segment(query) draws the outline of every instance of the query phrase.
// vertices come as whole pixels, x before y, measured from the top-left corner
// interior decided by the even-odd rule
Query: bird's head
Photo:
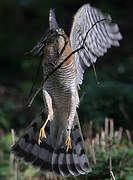
[[[57,23],[55,14],[53,9],[50,9],[49,14],[49,32],[47,38],[47,43],[51,43],[52,41],[52,43],[57,42],[57,44],[60,39],[64,39],[66,35],[65,34],[64,30],[61,28],[59,28],[58,23]]]
[[[49,29],[47,33],[43,35],[43,36],[37,44],[37,45],[33,47],[33,49],[28,53],[34,54],[32,55],[37,55],[42,56],[44,51],[45,47],[51,44],[51,45],[59,47],[59,43],[63,43],[64,45],[65,41],[66,35],[63,29],[61,27],[60,29],[56,20],[55,14],[53,9],[50,9],[49,14]]]

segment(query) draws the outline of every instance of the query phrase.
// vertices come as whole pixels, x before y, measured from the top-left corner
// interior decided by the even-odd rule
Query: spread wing
[[[116,24],[111,23],[111,19],[110,15],[105,15],[99,10],[93,7],[91,7],[88,3],[80,8],[74,17],[72,28],[71,27],[70,39],[72,50],[75,50],[79,48],[83,43],[83,41],[89,29],[98,21],[102,19],[109,19],[106,21],[102,21],[98,23],[92,28],[88,34],[84,45],[84,49],[81,50],[75,53],[75,61],[77,72],[77,84],[82,84],[83,77],[83,73],[84,73],[86,67],[90,67],[91,63],[95,63],[98,57],[103,56],[105,52],[106,53],[108,48],[112,46],[119,46],[119,42],[118,41],[122,39],[122,36],[119,31],[118,25]]]

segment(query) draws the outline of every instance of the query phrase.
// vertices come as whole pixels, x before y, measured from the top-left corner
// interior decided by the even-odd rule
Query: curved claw
[[[45,137],[46,138],[45,128],[48,121],[48,118],[40,130],[38,138],[38,144],[42,143],[41,142],[41,138]]]
[[[71,137],[69,136],[68,135],[65,143],[67,147],[66,150],[67,153],[68,151],[68,150],[72,148],[71,143]]]

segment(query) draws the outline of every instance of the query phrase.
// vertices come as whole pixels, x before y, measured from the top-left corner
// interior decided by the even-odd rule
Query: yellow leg
[[[68,150],[72,148],[71,143],[71,137],[69,136],[68,135],[65,143],[67,147],[66,148],[66,152],[68,152]]]
[[[41,142],[41,138],[45,137],[46,138],[45,128],[49,119],[47,119],[42,127],[41,127],[38,138],[38,144],[42,143]]]

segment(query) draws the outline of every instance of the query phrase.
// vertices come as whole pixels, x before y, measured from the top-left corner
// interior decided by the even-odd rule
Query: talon
[[[71,138],[72,137],[68,136],[65,143],[67,147],[66,150],[67,153],[68,151],[68,150],[72,148],[71,143]]]
[[[44,124],[40,130],[38,138],[38,142],[39,146],[41,142],[41,138],[45,137],[46,138],[45,128],[48,121],[48,119]]]

